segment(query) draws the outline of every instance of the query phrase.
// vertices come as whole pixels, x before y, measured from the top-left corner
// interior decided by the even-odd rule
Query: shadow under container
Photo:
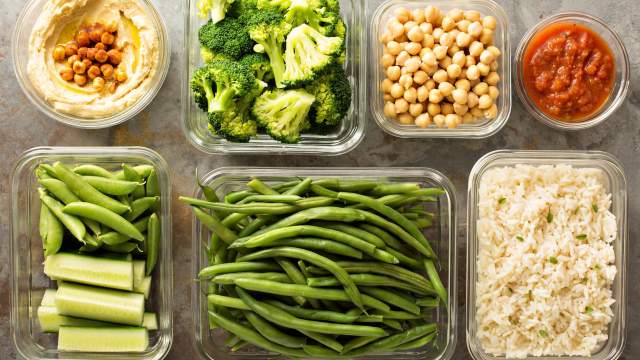
[[[600,124],[609,118],[624,102],[629,92],[630,80],[630,66],[628,53],[619,35],[600,18],[581,12],[565,12],[550,17],[538,23],[524,35],[515,53],[515,73],[516,91],[525,108],[532,115],[539,121],[555,129],[570,131],[586,129]],[[605,44],[607,44],[614,58],[615,77],[609,98],[604,102],[600,108],[581,122],[571,123],[560,121],[541,111],[528,94],[524,81],[524,57],[529,45],[538,33],[551,25],[560,23],[573,23],[586,26],[602,38]]]
[[[468,214],[466,296],[466,338],[468,350],[475,360],[490,360],[505,359],[505,356],[494,356],[483,351],[482,347],[477,338],[476,307],[476,297],[478,242],[476,225],[479,218],[478,207],[480,182],[484,174],[490,169],[502,167],[511,167],[521,164],[534,166],[551,165],[569,165],[575,168],[593,168],[601,170],[604,175],[604,186],[607,193],[611,194],[611,211],[616,218],[618,238],[614,241],[615,263],[618,273],[612,284],[612,295],[615,300],[612,309],[614,315],[607,332],[608,340],[589,357],[573,356],[546,356],[540,357],[530,356],[526,359],[539,360],[614,360],[621,356],[626,341],[627,271],[628,235],[628,223],[627,214],[628,210],[627,187],[624,171],[619,161],[606,152],[592,151],[523,151],[499,150],[490,153],[478,160],[471,172],[468,187]]]
[[[442,187],[446,194],[439,197],[429,210],[435,212],[437,225],[425,232],[440,261],[442,282],[449,295],[448,306],[449,311],[441,307],[433,311],[432,320],[437,323],[439,333],[435,341],[424,348],[396,353],[383,353],[362,357],[366,359],[418,359],[423,360],[450,359],[453,355],[457,339],[456,315],[457,311],[456,270],[457,266],[456,247],[456,200],[454,187],[450,180],[437,171],[425,168],[244,168],[229,167],[211,171],[202,178],[203,184],[212,187],[221,200],[227,193],[246,188],[245,184],[255,177],[269,184],[290,181],[300,177],[323,178],[338,178],[342,180],[372,180],[384,182],[416,182],[428,187]],[[236,352],[231,352],[224,342],[227,336],[224,330],[210,330],[208,321],[206,292],[202,282],[195,282],[192,292],[192,303],[196,348],[202,357],[213,360],[238,359],[282,359],[286,357],[264,351],[255,347],[244,348]],[[208,265],[206,253],[203,247],[209,240],[209,231],[193,216],[193,236],[192,240],[193,260],[192,273],[195,279],[200,270]],[[193,197],[203,198],[202,191],[197,186]]]
[[[365,84],[367,80],[365,59],[367,55],[364,44],[364,14],[365,0],[339,0],[342,18],[346,24],[347,32],[345,41],[346,61],[343,66],[351,84],[352,94],[351,106],[346,116],[337,127],[325,134],[315,133],[303,133],[298,144],[286,144],[278,142],[261,131],[247,143],[233,143],[215,135],[208,129],[207,115],[195,104],[189,84],[191,78],[196,69],[204,64],[200,56],[200,46],[198,38],[198,29],[207,22],[198,16],[197,0],[187,0],[185,12],[185,60],[182,83],[182,128],[187,139],[198,149],[206,153],[250,154],[297,154],[320,155],[341,155],[354,149],[364,138],[366,109],[365,104],[367,100]]]
[[[373,118],[384,131],[394,136],[402,138],[453,138],[480,139],[490,137],[502,129],[508,120],[511,112],[512,105],[511,82],[511,51],[509,38],[510,24],[507,15],[502,7],[492,0],[436,0],[427,2],[420,0],[386,0],[375,11],[369,25],[367,44],[368,48],[368,64],[371,77],[368,97]],[[496,18],[496,28],[494,32],[494,45],[502,52],[498,60],[499,67],[497,71],[500,77],[500,81],[497,86],[500,93],[496,101],[498,112],[495,119],[484,119],[472,124],[462,124],[455,129],[441,128],[432,125],[427,128],[421,128],[415,125],[403,125],[393,119],[387,118],[384,113],[384,100],[380,85],[386,76],[380,61],[383,54],[383,45],[379,39],[387,31],[386,24],[394,15],[394,11],[399,8],[406,8],[410,10],[432,6],[439,9],[444,13],[452,9],[473,10],[479,11],[482,16],[492,16]]]
[[[171,240],[171,187],[167,163],[160,155],[149,149],[141,147],[37,147],[29,150],[22,155],[15,166],[12,176],[12,198],[11,202],[12,222],[11,257],[11,335],[18,354],[25,359],[161,359],[167,355],[172,343],[173,336],[172,323],[172,306],[173,292]],[[111,170],[120,169],[123,163],[134,165],[147,164],[155,167],[161,192],[161,198],[159,212],[162,230],[157,264],[152,275],[153,281],[149,298],[146,302],[146,307],[157,314],[158,322],[158,330],[150,332],[149,347],[143,352],[102,353],[96,352],[67,352],[57,350],[57,334],[42,333],[38,323],[37,310],[45,290],[54,287],[55,281],[49,279],[43,272],[44,255],[38,229],[40,202],[37,190],[38,186],[35,170],[42,163],[49,163],[59,161],[68,164],[96,164]]]

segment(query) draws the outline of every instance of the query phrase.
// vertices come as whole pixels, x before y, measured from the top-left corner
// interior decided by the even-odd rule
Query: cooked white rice
[[[610,211],[611,195],[606,192],[604,176],[601,170],[565,166],[518,166],[490,169],[481,178],[479,192],[479,218],[477,224],[478,245],[476,299],[477,336],[484,351],[494,355],[504,355],[508,358],[523,358],[527,356],[589,355],[598,349],[607,339],[607,330],[613,316],[611,308],[613,302],[611,286],[616,274],[614,249],[612,243],[617,237],[616,218]]]

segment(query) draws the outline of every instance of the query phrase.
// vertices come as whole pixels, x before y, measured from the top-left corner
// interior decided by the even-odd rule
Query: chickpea
[[[405,8],[401,7],[396,9],[395,9],[394,13],[396,18],[399,22],[404,24],[404,23],[408,22],[411,18],[411,14],[409,10]]]
[[[413,78],[411,75],[405,74],[406,75],[401,75],[401,76],[398,82],[404,89],[409,89],[413,84]]]
[[[436,114],[438,115],[433,116],[433,121],[437,127],[441,128],[445,126],[445,115],[440,114]]]
[[[470,124],[474,122],[474,118],[472,114],[470,112],[466,112],[462,117],[462,124]]]
[[[467,10],[469,11],[465,11],[464,14],[465,19],[469,20],[470,21],[480,21],[481,19],[481,15],[479,11],[473,10]]]
[[[489,85],[495,86],[496,85],[499,83],[500,77],[497,72],[491,72],[485,77],[484,81]]]
[[[472,108],[478,105],[479,100],[478,95],[473,92],[468,92],[467,95],[467,106],[470,108]]]
[[[65,55],[68,57],[72,56],[76,54],[77,54],[78,46],[74,43],[76,42],[70,42],[65,45]]]
[[[468,47],[471,42],[472,39],[470,35],[465,32],[461,32],[457,35],[456,40],[456,45],[461,48],[463,48]]]
[[[397,114],[401,114],[407,112],[409,109],[409,102],[407,102],[404,98],[400,98],[395,100],[395,110]]]
[[[448,56],[446,57],[440,61],[439,66],[441,68],[445,70],[452,64],[452,60],[450,56],[449,58]]]
[[[423,34],[428,35],[432,34],[433,30],[433,26],[431,23],[427,22],[422,22],[419,26],[420,29],[422,30]]]
[[[456,64],[461,67],[461,68],[465,66],[466,62],[466,56],[464,52],[465,51],[457,51],[452,57],[452,63]]]
[[[493,53],[488,50],[483,50],[480,56],[480,62],[484,64],[489,65],[495,60],[495,57]]]
[[[485,94],[485,95],[480,96],[479,100],[478,107],[482,110],[488,109],[493,103],[493,101],[489,95]]]
[[[408,113],[404,113],[399,115],[398,116],[398,120],[401,124],[406,125],[410,125],[414,124],[414,118]]]
[[[400,72],[400,67],[398,66],[391,66],[387,68],[387,76],[390,80],[395,81],[397,81],[400,77],[401,73]]]
[[[415,55],[419,54],[422,49],[422,47],[421,43],[415,42],[410,42],[405,46],[405,50],[411,55]]]
[[[439,45],[434,47],[433,51],[436,57],[436,59],[440,60],[444,59],[447,55],[447,47],[445,46]]]
[[[483,82],[480,82],[473,87],[473,92],[477,95],[479,96],[487,94],[488,92],[489,87],[487,83]]]
[[[425,10],[425,20],[430,23],[435,24],[437,23],[439,19],[441,14],[439,9],[431,5],[429,5]]]
[[[420,86],[417,90],[417,98],[418,102],[425,102],[428,98],[429,94],[429,90],[424,86]]]
[[[446,71],[441,69],[437,71],[436,72],[432,77],[435,82],[439,83],[446,82],[448,79],[448,75]]]
[[[405,66],[409,72],[414,73],[419,70],[421,63],[420,58],[416,56],[409,58],[405,63]]]
[[[412,11],[411,12],[411,16],[414,21],[418,23],[423,23],[425,20],[425,13],[424,9],[419,8]]]
[[[441,113],[444,115],[448,115],[453,113],[453,106],[451,103],[445,102],[441,104]]]
[[[105,44],[106,45],[111,45],[113,44],[115,40],[115,36],[112,34],[108,32],[104,32],[101,36],[101,43]]]
[[[492,16],[487,16],[482,20],[482,24],[484,28],[487,28],[491,30],[495,30],[497,26],[497,20]]]
[[[465,34],[468,30],[468,28],[471,23],[470,21],[466,20],[462,20],[457,23],[457,29],[462,32],[465,32]]]
[[[390,55],[397,56],[402,51],[402,47],[398,42],[394,41],[389,41],[386,46],[387,50]]]
[[[476,22],[471,23],[468,28],[468,32],[472,37],[477,38],[482,34],[483,27],[481,23],[478,21],[474,21]]]
[[[457,103],[463,105],[467,104],[468,98],[467,91],[463,89],[456,89],[452,91],[452,96],[456,104]]]
[[[452,45],[453,45],[454,40],[455,38],[449,33],[444,33],[440,36],[439,43],[440,45],[448,47]]]
[[[460,116],[454,113],[446,115],[445,121],[445,125],[446,127],[451,129],[456,128],[460,125],[461,121]]]
[[[476,118],[483,118],[484,116],[484,112],[478,107],[473,107],[472,109],[471,107],[470,113]]]
[[[442,28],[435,28],[432,33],[432,35],[435,41],[439,42],[441,36],[444,32]]]
[[[417,100],[417,89],[412,87],[406,90],[405,91],[403,97],[407,102],[411,103],[415,103]]]
[[[469,80],[465,79],[461,79],[455,82],[455,88],[457,89],[461,89],[467,91],[467,92],[470,91],[471,86]]]
[[[409,105],[409,112],[412,116],[416,117],[422,114],[423,112],[424,107],[423,106],[421,103],[413,103]]]
[[[492,104],[490,108],[486,109],[484,112],[484,116],[488,119],[493,119],[497,117],[498,110],[496,104]]]
[[[452,64],[447,67],[447,73],[449,77],[449,78],[454,79],[458,78],[461,75],[462,69],[458,64]]]
[[[425,64],[423,61],[423,64],[421,66],[421,70],[425,71],[428,75],[432,76],[438,69],[438,65],[431,65]]]
[[[451,30],[456,26],[456,22],[450,17],[448,16],[444,16],[442,19],[442,29],[446,32]]]
[[[113,66],[110,64],[104,64],[100,66],[100,69],[105,79],[111,79],[113,75],[114,71]]]
[[[115,77],[118,82],[124,82],[126,81],[128,77],[125,71],[121,70],[122,69],[117,69],[115,73]]]
[[[404,24],[405,33],[407,33],[408,34],[411,29],[418,26],[419,25],[415,22],[413,21],[409,21]]]
[[[101,26],[97,26],[93,28],[89,34],[90,40],[94,42],[99,42],[101,41],[101,37],[104,31],[103,27]]]
[[[422,62],[430,66],[436,66],[437,64],[437,60],[436,56],[434,52],[427,52],[422,58]]]
[[[476,64],[481,76],[487,76],[490,72],[490,66],[486,64],[482,63]]]
[[[469,54],[474,57],[479,57],[483,51],[484,49],[484,45],[480,42],[478,41],[474,41],[470,44],[469,49]]]
[[[409,30],[407,34],[408,38],[413,42],[420,42],[423,40],[424,36],[424,32],[416,25]]]
[[[389,31],[390,29],[390,31],[391,36],[396,39],[401,37],[404,33],[404,27],[400,22],[396,21],[391,24]]]
[[[393,40],[393,37],[390,32],[385,32],[384,34],[380,36],[380,42],[386,45],[388,43]]]
[[[388,102],[385,103],[384,108],[384,115],[389,118],[395,119],[397,116],[396,110],[395,106],[393,102],[388,101]]]
[[[491,63],[490,68],[491,71],[497,71],[499,67],[499,65],[497,61],[493,61],[495,62]]]
[[[418,85],[422,85],[428,81],[429,77],[427,73],[421,70],[415,73],[413,77],[413,82],[414,82]]]
[[[73,55],[67,58],[67,64],[71,67],[76,61],[80,61],[81,60],[79,56],[77,55]]]
[[[390,93],[393,83],[390,79],[386,79],[381,82],[380,89],[384,93]]]
[[[440,90],[441,94],[446,97],[450,95],[454,89],[454,87],[451,83],[447,82],[443,82],[438,85],[438,90]]]
[[[410,57],[410,56],[407,51],[402,51],[396,58],[395,64],[399,66],[405,66],[406,62]]]
[[[482,34],[481,34],[479,39],[482,43],[486,45],[490,45],[493,44],[493,30],[492,30],[485,28],[482,30]]]
[[[440,103],[444,98],[444,97],[440,91],[441,90],[435,89],[434,89],[429,92],[429,101],[432,103]]]
[[[95,55],[95,60],[101,63],[105,63],[109,58],[108,52],[103,49],[100,49],[99,51],[98,49]]]
[[[453,109],[454,113],[461,116],[465,115],[468,111],[469,109],[468,105],[464,104],[460,104],[456,102],[456,103],[453,104]]]
[[[87,79],[85,75],[79,74],[76,73],[73,77],[74,82],[78,85],[81,86],[85,85],[87,81]]]
[[[469,67],[472,65],[476,65],[476,62],[475,57],[471,56],[472,55],[467,55],[465,58],[465,63],[464,67],[468,68]]]
[[[85,30],[79,30],[75,37],[76,43],[77,41],[78,46],[83,47],[89,46],[90,42],[89,33]]]
[[[74,73],[75,74],[73,70],[69,68],[67,68],[62,70],[61,69],[60,74],[61,78],[66,81],[72,81],[74,77]]]
[[[457,46],[458,45],[454,43],[451,47],[449,47],[447,52],[449,56],[453,56],[456,53],[461,51],[461,48]]]
[[[383,95],[383,99],[385,102],[394,101],[395,99],[394,97],[387,93]]]
[[[109,92],[113,94],[114,93],[116,92],[117,88],[117,84],[116,82],[112,82],[109,86],[108,88]]]
[[[95,44],[94,47],[99,50],[105,50],[106,52],[107,47],[104,43],[100,42],[99,42]]]
[[[77,54],[81,59],[85,59],[87,58],[88,48],[86,47],[80,47]]]
[[[449,10],[449,12],[447,14],[448,17],[452,18],[455,22],[462,20],[464,16],[464,12],[461,9],[456,8]]]
[[[404,92],[404,88],[398,83],[394,83],[391,87],[389,92],[391,96],[395,98],[399,98],[403,96]]]
[[[94,48],[88,48],[86,56],[86,58],[90,60],[94,60],[98,50]]]
[[[488,94],[492,100],[496,100],[499,96],[499,91],[497,87],[495,86],[489,86],[488,93]]]
[[[425,85],[424,86],[428,89],[426,90],[430,91],[436,88],[436,83],[432,78],[430,81],[429,79]]]
[[[434,37],[433,36],[429,34],[425,34],[425,35],[421,44],[423,47],[424,48],[432,49],[434,47],[435,43]]]
[[[85,65],[87,69],[94,64],[93,63],[91,60],[87,59],[83,59],[82,61]]]
[[[66,51],[64,46],[58,45],[54,48],[53,53],[53,57],[55,61],[61,61],[65,59],[66,57]]]
[[[98,89],[96,90],[101,90],[104,88],[105,84],[105,80],[101,77],[97,77],[95,78],[94,78],[92,83],[94,88]]]
[[[380,62],[385,69],[389,67],[390,66],[394,65],[396,59],[393,55],[389,54],[384,54],[382,57]]]
[[[434,103],[429,103],[427,106],[427,111],[430,116],[432,116],[432,117],[441,113],[441,108],[440,104]]]
[[[492,53],[496,59],[501,55],[501,51],[495,46],[491,45],[492,46],[488,46],[486,50]]]
[[[432,124],[431,118],[429,114],[421,114],[415,118],[415,123],[418,127],[425,128]]]

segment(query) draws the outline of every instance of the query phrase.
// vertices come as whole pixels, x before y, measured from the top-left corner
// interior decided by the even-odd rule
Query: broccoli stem
[[[210,13],[213,24],[215,24],[221,21],[225,18],[226,14],[227,4],[227,0],[214,0],[213,3]]]
[[[218,91],[210,107],[210,112],[219,112],[226,111],[229,107],[229,105],[234,96],[233,90],[229,88],[223,89],[225,90]]]
[[[275,37],[271,36],[264,42],[259,42],[265,49],[265,51],[269,58],[276,85],[279,88],[284,88],[283,80],[284,76],[285,69],[285,64],[284,59],[282,55],[281,47]]]

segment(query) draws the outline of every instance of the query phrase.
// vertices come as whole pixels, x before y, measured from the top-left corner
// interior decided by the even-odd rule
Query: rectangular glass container
[[[506,123],[511,112],[512,103],[511,84],[511,53],[509,37],[509,20],[503,8],[492,0],[436,0],[427,2],[420,0],[386,0],[375,11],[370,21],[367,41],[369,74],[372,74],[369,83],[369,104],[373,118],[382,129],[392,135],[403,138],[486,138],[498,132]],[[421,128],[415,125],[403,125],[392,119],[387,118],[384,114],[384,105],[383,94],[380,90],[380,84],[386,77],[380,61],[383,54],[383,45],[379,39],[386,31],[386,23],[394,14],[395,9],[403,7],[412,10],[418,8],[425,8],[430,5],[434,6],[445,12],[455,8],[466,10],[477,10],[484,16],[492,15],[497,19],[497,26],[494,32],[494,44],[502,53],[498,60],[500,81],[498,87],[500,94],[497,100],[498,113],[496,118],[492,120],[483,120],[473,124],[462,124],[456,129],[438,128],[433,125],[427,128]]]
[[[466,338],[469,351],[475,360],[505,359],[505,356],[498,357],[484,352],[476,336],[476,296],[478,241],[476,230],[478,218],[478,206],[480,180],[487,170],[498,167],[508,167],[520,164],[537,166],[565,164],[577,168],[599,168],[604,174],[606,191],[612,195],[611,212],[615,215],[617,222],[618,239],[613,243],[618,273],[613,283],[613,297],[616,301],[612,308],[614,316],[608,330],[608,341],[590,357],[569,356],[563,357],[529,357],[528,359],[544,360],[559,359],[598,360],[608,360],[617,359],[622,354],[626,338],[626,307],[627,303],[626,292],[626,268],[628,247],[627,190],[626,178],[621,163],[608,153],[596,151],[523,151],[499,150],[487,154],[476,163],[470,174],[468,189],[468,241],[467,248],[466,301],[467,307]]]
[[[453,355],[457,339],[456,315],[457,311],[456,270],[457,266],[456,247],[456,201],[455,188],[449,179],[437,171],[425,168],[262,168],[243,168],[229,167],[211,171],[202,178],[203,183],[213,188],[221,199],[229,192],[245,188],[245,184],[255,176],[268,183],[289,181],[299,177],[379,180],[387,182],[416,182],[424,185],[443,188],[447,194],[439,197],[432,210],[436,213],[437,226],[425,232],[440,260],[442,281],[450,296],[448,306],[449,312],[442,308],[434,311],[433,320],[438,323],[439,333],[434,343],[427,345],[426,349],[420,349],[396,353],[384,353],[363,357],[367,359],[383,359],[387,358],[432,360],[437,359],[450,359]],[[210,332],[207,316],[207,306],[206,293],[200,282],[195,282],[192,293],[192,303],[196,349],[205,358],[214,360],[235,359],[264,359],[267,353],[252,347],[233,353],[224,344],[225,332],[218,329]],[[208,265],[203,245],[209,242],[208,230],[193,216],[193,236],[192,240],[193,258],[192,274],[195,279],[199,271]],[[197,187],[193,197],[203,198],[202,191]],[[269,358],[286,358],[272,354]]]
[[[14,168],[11,181],[12,205],[11,272],[11,330],[13,341],[18,353],[25,359],[161,359],[166,356],[171,346],[173,336],[172,323],[172,291],[171,214],[171,187],[167,163],[160,155],[149,149],[141,147],[38,147],[26,151],[17,162]],[[69,164],[96,164],[112,170],[120,168],[122,163],[135,164],[149,164],[155,167],[161,192],[160,210],[162,233],[157,264],[154,270],[150,298],[145,306],[155,312],[158,318],[158,330],[150,332],[149,348],[145,352],[129,353],[65,352],[57,350],[57,335],[41,333],[36,313],[45,289],[54,288],[55,281],[50,280],[43,272],[43,255],[42,242],[38,230],[40,202],[37,190],[38,186],[35,170],[40,163],[49,163],[59,161]]]
[[[248,143],[237,143],[229,142],[211,133],[207,127],[207,116],[194,102],[189,84],[192,75],[197,68],[203,65],[200,55],[200,47],[198,37],[198,29],[207,22],[198,16],[197,0],[186,0],[185,5],[185,62],[182,77],[182,127],[186,137],[196,148],[207,153],[295,154],[324,155],[340,155],[348,152],[357,146],[364,137],[366,108],[366,64],[364,60],[367,56],[364,44],[365,31],[364,14],[365,0],[340,0],[342,18],[346,24],[347,32],[345,43],[347,55],[344,67],[352,87],[352,100],[349,112],[337,128],[325,134],[303,134],[301,141],[296,144],[282,144],[263,133],[254,138]]]

